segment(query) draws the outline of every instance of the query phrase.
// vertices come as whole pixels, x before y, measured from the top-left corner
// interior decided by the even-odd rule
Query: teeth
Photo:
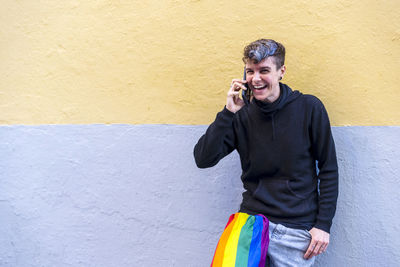
[[[255,89],[259,89],[265,87],[263,86],[254,86]]]

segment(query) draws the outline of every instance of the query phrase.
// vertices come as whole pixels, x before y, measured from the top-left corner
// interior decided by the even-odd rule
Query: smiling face
[[[247,83],[252,91],[253,91],[253,95],[257,100],[269,102],[273,102],[278,98],[280,93],[279,82],[280,79],[284,74],[286,70],[286,66],[284,65],[277,69],[273,55],[262,60],[256,64],[250,60],[246,64],[246,77]]]

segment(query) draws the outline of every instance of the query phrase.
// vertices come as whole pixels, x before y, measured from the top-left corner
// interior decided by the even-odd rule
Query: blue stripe
[[[255,215],[256,219],[254,223],[253,230],[252,240],[250,246],[249,256],[248,261],[248,267],[257,266],[258,266],[261,256],[261,241],[263,225],[263,218],[260,216]]]

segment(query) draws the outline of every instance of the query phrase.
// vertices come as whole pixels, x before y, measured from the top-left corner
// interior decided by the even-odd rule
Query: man
[[[259,39],[245,47],[243,60],[245,64],[246,80],[234,79],[228,92],[226,105],[195,146],[194,155],[197,166],[202,169],[213,166],[236,148],[240,156],[242,171],[241,177],[244,187],[243,200],[238,214],[265,216],[269,221],[269,244],[267,252],[269,266],[312,266],[316,256],[326,251],[329,242],[330,228],[335,212],[338,193],[338,169],[334,142],[332,136],[328,115],[321,101],[314,96],[301,93],[280,82],[285,74],[286,68],[284,64],[285,50],[283,45],[271,39]],[[252,96],[248,105],[239,97],[240,90],[251,90]],[[237,262],[240,254],[235,254]]]

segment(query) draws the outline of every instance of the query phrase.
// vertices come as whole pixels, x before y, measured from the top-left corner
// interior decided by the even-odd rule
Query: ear
[[[286,65],[283,65],[280,69],[282,75],[284,75],[286,71]]]
[[[282,67],[281,65],[280,71],[282,79],[286,71],[286,67],[284,64]]]

